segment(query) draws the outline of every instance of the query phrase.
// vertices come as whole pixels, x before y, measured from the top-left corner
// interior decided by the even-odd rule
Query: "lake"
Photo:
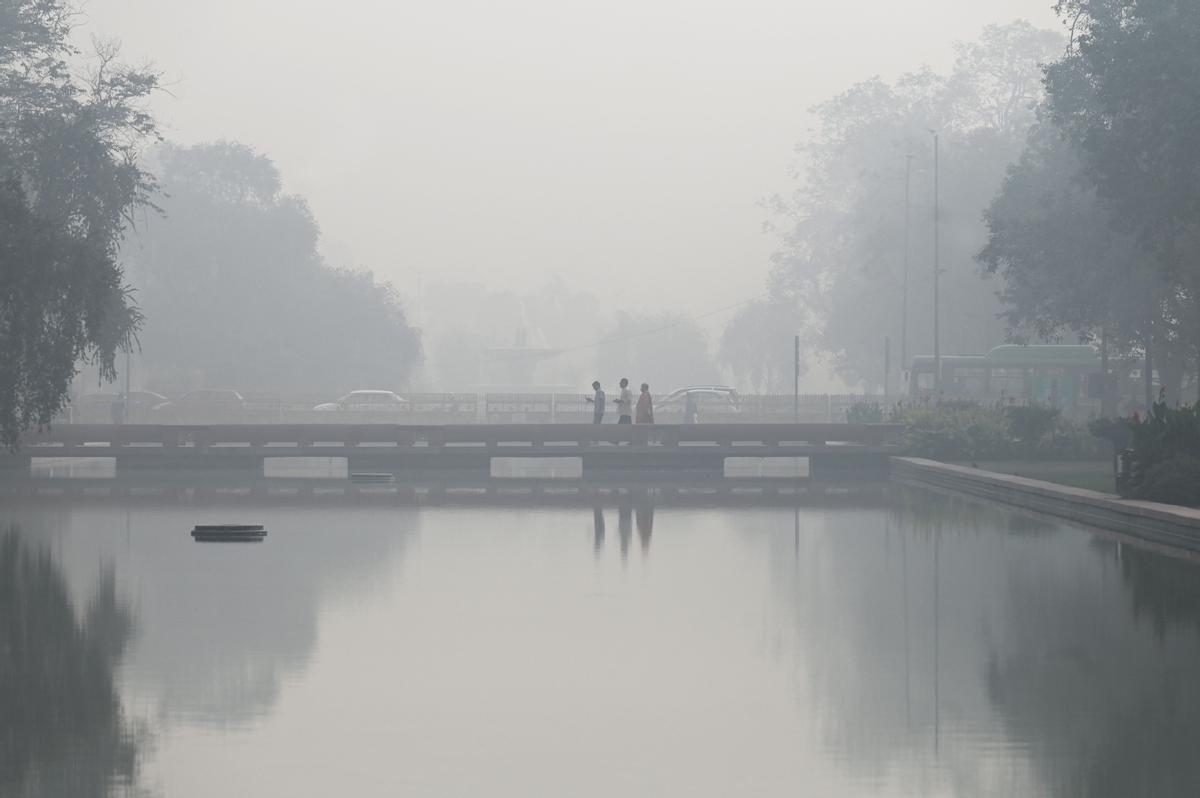
[[[1200,574],[1196,565],[1036,515],[912,488],[876,485],[757,498],[630,489],[524,500],[474,494],[369,500],[346,497],[195,494],[7,497],[0,512],[0,795],[503,796],[1157,796],[1197,794],[1200,783]],[[188,536],[195,523],[264,523],[270,534],[262,544],[202,544]]]

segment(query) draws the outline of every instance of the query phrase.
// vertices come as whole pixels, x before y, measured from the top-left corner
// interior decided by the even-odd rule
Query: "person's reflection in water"
[[[603,551],[606,530],[604,514],[601,506],[598,503],[593,509],[594,543],[594,554],[598,559]]]
[[[648,555],[653,530],[654,518],[654,506],[651,497],[647,494],[639,503],[636,509],[636,524],[643,557]]]
[[[0,795],[51,796],[97,796],[135,790],[141,735],[126,721],[113,676],[134,632],[132,611],[118,597],[113,571],[104,571],[84,613],[74,607],[65,577],[48,549],[27,545],[15,529],[0,530],[0,783]]]
[[[633,512],[632,501],[627,497],[623,497],[618,512],[618,527],[620,542],[620,551],[622,562],[626,562],[633,532]]]

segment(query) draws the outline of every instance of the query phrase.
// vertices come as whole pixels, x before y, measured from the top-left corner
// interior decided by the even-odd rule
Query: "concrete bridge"
[[[264,460],[272,458],[345,458],[351,471],[488,473],[494,458],[579,458],[584,472],[643,471],[688,471],[721,472],[727,458],[808,458],[811,475],[838,475],[886,470],[888,456],[894,454],[901,426],[882,424],[735,424],[681,425],[503,424],[441,425],[348,424],[132,425],[63,425],[25,437],[20,450],[0,457],[6,467],[28,468],[33,458],[114,458],[118,469],[187,467],[191,468],[252,469],[261,473]]]

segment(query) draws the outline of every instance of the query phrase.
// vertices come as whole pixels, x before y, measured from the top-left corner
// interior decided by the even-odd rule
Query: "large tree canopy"
[[[1200,220],[1200,5],[1192,0],[1059,0],[1058,11],[1071,20],[1073,35],[1067,55],[1046,69],[1047,96],[1056,122],[1076,144],[1085,169],[1105,197],[1115,204],[1121,220],[1166,256],[1180,256],[1177,239]]]
[[[135,162],[140,144],[155,134],[153,119],[141,109],[141,101],[159,85],[155,73],[127,68],[118,63],[115,45],[99,44],[86,74],[78,77],[69,66],[80,54],[70,45],[72,11],[60,0],[0,0],[0,445],[15,446],[22,431],[47,424],[63,406],[71,380],[82,362],[95,362],[104,376],[113,377],[115,352],[130,344],[140,319],[115,256],[133,207],[146,202],[154,184]]]
[[[157,152],[165,216],[150,218],[137,236],[129,238],[124,249],[148,319],[141,340],[150,378],[157,386],[177,391],[191,387],[278,388],[320,391],[401,387],[420,355],[420,343],[390,285],[377,283],[369,272],[329,268],[318,252],[319,229],[303,199],[283,192],[281,175],[270,159],[238,143],[220,142],[184,148],[165,144]]]
[[[1200,64],[1200,4],[1187,0],[1059,0],[1058,9],[1070,22],[1073,35],[1067,55],[1046,69],[1047,98],[1055,122],[1073,144],[1085,176],[1114,210],[1113,225],[1137,238],[1143,254],[1157,268],[1157,280],[1167,283],[1154,337],[1190,341],[1192,352],[1200,342]]]
[[[1161,283],[1144,265],[1145,258],[1133,237],[1121,231],[1111,205],[1098,196],[1093,185],[1082,172],[1079,157],[1069,141],[1051,124],[1040,124],[1031,130],[1027,149],[1009,173],[985,215],[990,238],[978,257],[988,270],[1005,276],[1005,316],[1014,332],[1051,340],[1067,332],[1087,341],[1103,329],[1111,343],[1120,345],[1139,340],[1145,331],[1144,323],[1155,307],[1154,296],[1163,294]]]
[[[1200,5],[1172,0],[1064,0],[1056,6],[1072,33],[1065,54],[1045,68],[1046,98],[1039,124],[1032,128],[1024,154],[1011,170],[988,212],[989,238],[979,257],[989,270],[1005,275],[1006,314],[1012,328],[1050,337],[1069,330],[1084,339],[1101,339],[1121,353],[1145,356],[1146,402],[1156,395],[1150,378],[1156,371],[1170,398],[1178,397],[1183,375],[1200,339],[1200,162]]]

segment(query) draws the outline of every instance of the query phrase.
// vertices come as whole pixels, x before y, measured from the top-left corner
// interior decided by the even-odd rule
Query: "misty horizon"
[[[954,60],[954,42],[973,40],[985,25],[1021,18],[1053,31],[1061,28],[1046,0],[1021,0],[979,6],[939,0],[913,4],[870,3],[866,7],[765,2],[733,9],[717,4],[607,4],[601,11],[531,0],[499,9],[485,3],[370,9],[370,17],[307,3],[288,3],[286,17],[278,18],[279,4],[261,0],[232,4],[91,0],[76,37],[119,37],[125,61],[153,63],[168,88],[150,101],[166,139],[185,145],[225,139],[249,145],[278,164],[287,190],[307,199],[321,228],[321,252],[333,266],[367,268],[395,285],[412,315],[420,284],[477,282],[496,292],[536,293],[554,276],[596,296],[609,310],[703,313],[761,294],[779,240],[762,230],[772,214],[759,203],[792,190],[799,158],[794,149],[814,123],[809,108],[874,75],[889,80],[927,65],[944,72]],[[704,326],[715,338],[728,315],[707,319]]]

